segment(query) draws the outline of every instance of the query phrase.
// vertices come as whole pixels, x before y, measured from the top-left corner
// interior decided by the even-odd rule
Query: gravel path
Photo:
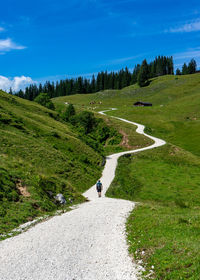
[[[104,171],[101,179],[104,187],[102,198],[97,198],[97,194],[94,186],[83,194],[91,201],[78,206],[75,210],[53,218],[34,227],[19,235],[1,242],[0,243],[0,280],[47,280],[102,280],[106,279],[111,280],[136,280],[140,276],[137,276],[141,268],[133,263],[131,258],[128,254],[125,233],[125,222],[129,213],[134,207],[134,203],[129,201],[106,198],[105,193],[114,177],[117,161],[121,155],[154,148],[166,144],[161,140],[144,134],[156,142],[152,145],[142,149],[111,155],[107,159]],[[119,119],[138,126],[137,132],[143,134],[144,126],[121,119]],[[104,114],[104,112],[99,113]]]

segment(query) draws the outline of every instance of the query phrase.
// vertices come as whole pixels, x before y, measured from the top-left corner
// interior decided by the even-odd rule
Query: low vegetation
[[[43,106],[47,107],[49,109],[53,110],[55,109],[54,105],[51,100],[49,95],[46,93],[40,93],[34,100],[34,101]]]
[[[121,89],[128,86],[135,84],[139,81],[139,85],[144,85],[147,79],[163,75],[173,75],[174,71],[173,62],[173,57],[159,56],[147,65],[146,59],[143,61],[142,65],[138,64],[135,66],[133,72],[128,69],[127,67],[117,72],[112,72],[102,71],[98,73],[96,77],[93,74],[92,79],[88,79],[80,76],[74,80],[74,78],[62,80],[56,83],[48,81],[44,84],[39,84],[39,86],[31,84],[30,86],[25,89],[25,92],[21,91],[15,93],[18,96],[32,101],[42,92],[46,93],[52,98],[63,96],[67,96],[75,94],[86,94],[91,93],[98,92],[102,90],[113,89]],[[142,84],[140,84],[140,77],[138,80],[139,72],[142,79]]]
[[[48,109],[33,102],[27,101],[0,91],[0,136],[1,140],[0,145],[0,234],[4,234],[22,223],[33,220],[35,217],[49,213],[53,213],[60,208],[55,202],[54,196],[59,193],[64,195],[67,201],[66,208],[75,203],[83,202],[84,200],[81,193],[93,185],[100,176],[102,171],[104,158],[107,151],[103,149],[106,141],[111,152],[115,150],[117,146],[121,150],[124,149],[118,145],[121,141],[122,137],[115,129],[106,125],[103,120],[97,119],[92,113],[86,112],[75,114],[70,122],[66,122],[54,111]]]
[[[133,156],[128,156],[120,158],[115,178],[107,194],[108,196],[126,199],[141,202],[132,213],[127,222],[127,230],[130,247],[130,251],[137,260],[142,260],[146,268],[146,276],[151,270],[153,279],[198,279],[199,271],[199,253],[200,247],[199,243],[200,225],[200,193],[199,170],[200,159],[196,156],[177,147],[168,144],[167,146],[150,151],[143,152]]]
[[[63,101],[73,102],[79,108],[85,107],[95,111],[116,107],[117,111],[108,112],[107,115],[114,115],[146,125],[146,132],[167,141],[168,145],[135,155],[122,157],[119,161],[115,179],[107,193],[108,196],[131,200],[139,202],[127,221],[127,231],[130,251],[138,261],[143,261],[142,265],[146,268],[146,275],[150,274],[149,278],[154,279],[178,280],[187,279],[195,280],[199,279],[200,267],[199,263],[200,255],[199,245],[200,223],[200,178],[199,174],[200,154],[200,113],[199,109],[200,103],[199,93],[200,89],[199,74],[178,76],[165,76],[150,80],[148,87],[140,88],[136,85],[120,90],[106,91],[87,96],[79,95],[55,99],[54,104],[59,107]],[[132,106],[135,102],[140,101],[151,102],[154,106],[146,108]],[[125,125],[121,123],[121,130]]]
[[[200,101],[199,95],[200,89],[199,74],[191,75],[165,76],[149,80],[149,85],[143,88],[135,85],[119,90],[109,90],[87,95],[80,94],[52,99],[55,107],[59,114],[38,105],[1,93],[1,112],[0,116],[1,130],[1,137],[0,156],[2,180],[4,187],[1,191],[0,198],[2,202],[0,223],[5,225],[3,232],[46,211],[53,211],[55,205],[52,200],[52,194],[63,191],[68,200],[76,202],[84,200],[79,193],[92,185],[101,174],[102,166],[102,158],[108,154],[152,144],[150,140],[141,135],[137,135],[130,125],[103,115],[102,121],[96,111],[115,107],[119,110],[106,113],[114,115],[146,125],[146,132],[165,140],[169,143],[162,147],[135,155],[122,157],[119,161],[115,179],[107,193],[108,196],[131,200],[139,202],[127,221],[127,232],[129,241],[130,251],[136,259],[142,261],[147,271],[143,274],[150,275],[150,279],[173,279],[177,280],[186,279],[196,280],[199,276],[199,259],[200,209],[199,205],[200,197],[199,169],[200,159],[200,143],[199,139],[200,121],[200,115],[199,111]],[[152,107],[134,107],[133,103],[140,100],[153,103]],[[71,106],[66,107],[65,102],[74,104],[74,111]],[[27,195],[21,195],[23,187]]]

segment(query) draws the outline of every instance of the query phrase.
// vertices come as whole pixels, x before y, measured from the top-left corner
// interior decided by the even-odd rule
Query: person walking
[[[98,193],[99,199],[101,196],[101,192],[103,188],[102,184],[100,180],[99,179],[97,183],[96,184],[96,188]]]

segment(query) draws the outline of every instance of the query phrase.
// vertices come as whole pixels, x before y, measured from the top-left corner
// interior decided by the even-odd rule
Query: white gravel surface
[[[148,149],[154,148],[166,144],[161,140],[144,134],[154,140],[155,144],[145,148],[117,154],[107,157],[105,168],[101,179],[103,184],[103,198],[97,198],[95,185],[84,194],[91,201],[78,206],[75,210],[66,213],[61,216],[57,216],[30,229],[28,231],[7,240],[0,242],[0,280],[48,280],[102,280],[106,279],[111,280],[130,280],[139,279],[139,273],[142,268],[133,263],[132,259],[128,254],[128,249],[126,241],[125,228],[126,219],[129,213],[134,207],[134,203],[129,201],[106,198],[105,193],[114,177],[115,171],[117,164],[117,159],[124,154],[133,153]],[[145,127],[122,119],[120,119],[138,126],[137,132],[142,134]],[[104,112],[99,113],[104,114]]]

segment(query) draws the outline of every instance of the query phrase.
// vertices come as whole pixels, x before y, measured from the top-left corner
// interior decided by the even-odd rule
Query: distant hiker
[[[101,192],[103,187],[101,182],[99,179],[97,183],[96,182],[96,187],[98,194],[99,197],[101,197]]]

